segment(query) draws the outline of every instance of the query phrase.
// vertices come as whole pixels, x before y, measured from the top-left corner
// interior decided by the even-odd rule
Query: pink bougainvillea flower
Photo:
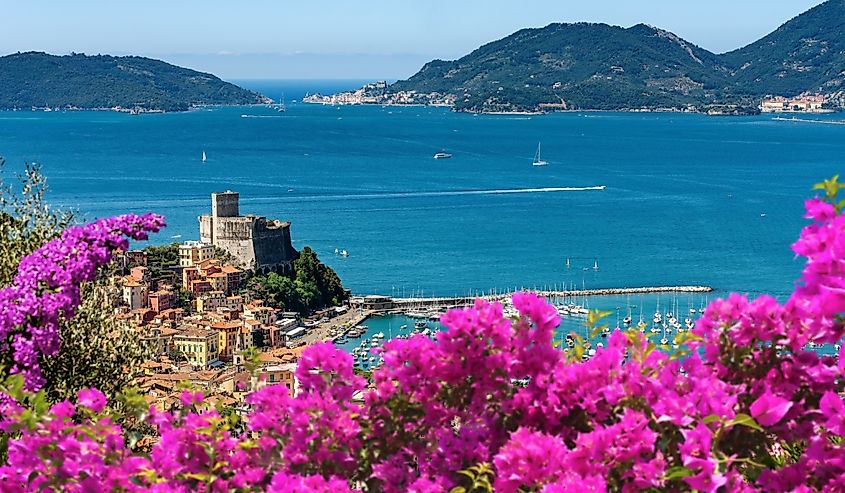
[[[760,425],[767,426],[772,426],[778,423],[783,418],[793,405],[793,402],[775,395],[768,390],[750,405],[751,414]]]
[[[94,388],[80,390],[78,394],[77,403],[81,406],[83,406],[97,413],[101,412],[105,407],[107,403],[106,396],[100,391]]]

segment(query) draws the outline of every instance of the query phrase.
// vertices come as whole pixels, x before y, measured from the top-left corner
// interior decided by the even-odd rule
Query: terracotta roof
[[[222,330],[240,328],[242,324],[238,321],[236,322],[216,322],[210,325],[211,328],[216,329]]]
[[[180,335],[187,337],[194,337],[205,338],[213,334],[217,335],[213,331],[197,328],[192,327],[187,329],[183,331]]]

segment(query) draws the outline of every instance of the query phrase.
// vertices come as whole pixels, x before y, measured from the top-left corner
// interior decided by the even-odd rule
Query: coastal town
[[[385,80],[367,84],[358,89],[329,95],[311,94],[303,98],[304,103],[331,105],[362,105],[407,106],[420,105],[454,107],[457,99],[457,95],[434,92],[422,93],[412,90],[393,90]],[[776,95],[768,96],[760,100],[757,110],[762,113],[806,113],[817,114],[834,112],[837,105],[842,107],[845,97],[840,93],[829,95],[805,93],[794,97],[787,97]],[[561,98],[558,102],[539,103],[535,111],[485,111],[489,113],[544,113],[560,111],[573,111],[572,107]],[[748,114],[748,109],[734,104],[712,104],[703,109],[705,114],[712,115],[739,115]],[[627,111],[639,112],[643,111],[666,112],[696,112],[700,110],[693,105],[688,105],[683,107],[633,108]],[[560,82],[554,84],[552,89],[560,89]]]
[[[311,94],[304,97],[302,102],[331,105],[358,105],[365,104],[388,105],[418,105],[441,106],[453,106],[456,99],[454,95],[435,92],[427,93],[422,93],[415,91],[392,91],[384,80],[364,85],[363,87],[353,91],[343,92],[331,95]]]
[[[118,259],[118,274],[111,278],[109,295],[115,302],[115,319],[121,327],[136,332],[149,349],[149,359],[133,371],[136,385],[150,404],[165,410],[177,402],[186,385],[206,392],[210,403],[241,408],[246,394],[268,384],[284,383],[293,394],[296,390],[294,373],[299,355],[306,344],[330,339],[339,327],[355,327],[368,315],[364,309],[351,310],[348,304],[304,312],[279,309],[269,302],[251,295],[244,282],[256,273],[291,273],[296,255],[290,242],[289,223],[251,215],[239,215],[239,193],[228,191],[212,195],[212,214],[199,217],[200,241],[192,240],[151,251],[133,250],[123,252]],[[160,253],[162,249],[178,252],[178,259],[170,265],[163,265]]]

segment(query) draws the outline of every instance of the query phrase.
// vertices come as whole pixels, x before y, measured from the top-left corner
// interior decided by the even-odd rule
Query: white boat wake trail
[[[533,188],[507,189],[465,190],[440,191],[398,192],[351,194],[325,195],[311,195],[297,196],[295,200],[338,200],[361,199],[385,199],[431,197],[485,195],[518,194],[543,193],[572,192],[597,191],[603,190],[607,187],[602,186],[576,187],[555,187]]]

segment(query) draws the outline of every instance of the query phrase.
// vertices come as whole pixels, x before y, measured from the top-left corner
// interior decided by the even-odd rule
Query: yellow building
[[[182,356],[193,366],[204,368],[219,361],[219,336],[217,331],[197,328],[189,328],[173,336],[173,342],[176,352]]]
[[[202,262],[213,257],[214,253],[214,249],[213,245],[196,241],[187,241],[179,246],[179,251],[180,267],[193,267]]]
[[[234,321],[230,322],[215,322],[209,327],[218,333],[219,339],[219,356],[221,360],[227,361],[231,361],[235,351],[238,349],[238,337],[243,326],[240,321]]]

